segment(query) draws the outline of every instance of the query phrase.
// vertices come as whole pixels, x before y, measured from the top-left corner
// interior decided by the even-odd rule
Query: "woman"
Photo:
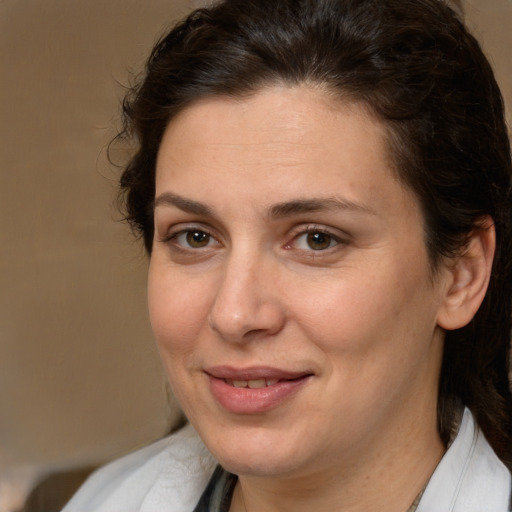
[[[191,425],[176,434],[104,468],[87,483],[65,510],[70,511],[370,511],[505,511],[509,508],[512,401],[508,378],[511,313],[511,160],[501,96],[486,58],[453,11],[438,0],[227,0],[195,12],[168,34],[153,50],[144,80],[125,103],[126,134],[138,140],[139,148],[121,178],[128,220],[142,236],[150,258],[149,303],[151,321],[171,386]]]

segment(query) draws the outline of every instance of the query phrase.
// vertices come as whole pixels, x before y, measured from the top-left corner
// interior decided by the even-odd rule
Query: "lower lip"
[[[238,414],[254,414],[266,412],[276,407],[297,393],[306,383],[309,379],[309,375],[298,379],[278,381],[275,385],[255,389],[247,388],[236,388],[228,383],[224,380],[210,376],[210,388],[213,395],[220,405],[225,409],[230,412]]]

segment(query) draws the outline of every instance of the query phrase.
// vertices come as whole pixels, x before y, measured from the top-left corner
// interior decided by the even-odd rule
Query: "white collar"
[[[511,492],[511,474],[495,454],[479,428],[476,424],[470,411],[466,407],[458,434],[454,441],[438,465],[429,482],[418,507],[416,512],[508,512]]]

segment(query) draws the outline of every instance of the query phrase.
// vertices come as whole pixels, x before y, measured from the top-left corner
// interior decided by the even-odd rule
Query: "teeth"
[[[264,379],[259,379],[261,380],[252,380],[248,381],[248,387],[252,389],[257,389],[266,387],[266,383]]]
[[[260,389],[269,386],[275,385],[278,381],[278,379],[257,379],[253,380],[246,381],[240,380],[226,381],[236,388],[241,388]]]

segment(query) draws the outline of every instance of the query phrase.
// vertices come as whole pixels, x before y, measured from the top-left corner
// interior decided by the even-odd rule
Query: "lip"
[[[302,371],[292,371],[270,367],[235,368],[228,366],[216,366],[205,370],[210,382],[210,389],[213,396],[220,405],[229,412],[237,414],[259,414],[275,408],[290,399],[306,385],[313,376],[312,372]],[[263,381],[272,381],[272,384],[260,388],[234,387],[231,381]]]
[[[292,380],[300,378],[306,375],[310,375],[313,373],[309,371],[292,371],[270,367],[262,366],[257,366],[245,368],[236,368],[229,366],[218,366],[209,368],[204,371],[212,377],[219,379],[234,380],[250,380],[267,379],[288,380]]]

